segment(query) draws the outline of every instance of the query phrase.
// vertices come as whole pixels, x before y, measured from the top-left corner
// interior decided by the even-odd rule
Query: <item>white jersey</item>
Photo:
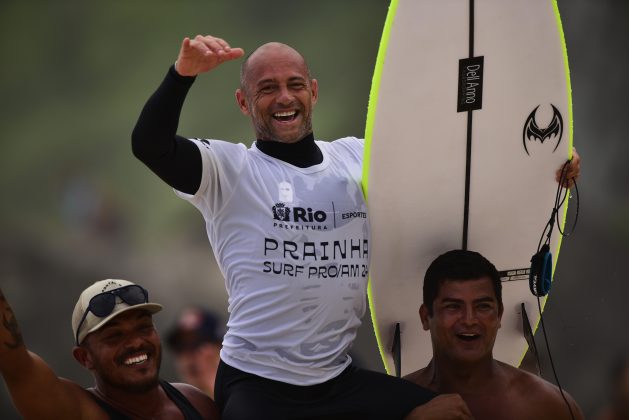
[[[192,202],[202,213],[206,223],[208,237],[225,280],[229,298],[229,321],[221,352],[222,361],[240,370],[270,379],[297,385],[313,385],[329,380],[342,372],[351,361],[347,353],[354,340],[366,306],[369,229],[365,203],[360,184],[362,167],[363,141],[355,138],[345,138],[331,142],[316,141],[323,155],[322,163],[304,169],[263,154],[254,144],[248,149],[244,145],[215,140],[193,140],[202,152],[203,172],[200,188],[194,196],[178,192],[180,196]]]

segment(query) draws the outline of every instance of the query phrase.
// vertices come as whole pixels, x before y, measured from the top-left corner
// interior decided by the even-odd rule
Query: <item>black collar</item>
[[[319,164],[323,161],[323,156],[321,151],[314,141],[314,135],[310,133],[300,140],[294,143],[285,143],[276,141],[264,140],[256,140],[256,145],[259,150],[270,156],[301,168],[304,168]]]

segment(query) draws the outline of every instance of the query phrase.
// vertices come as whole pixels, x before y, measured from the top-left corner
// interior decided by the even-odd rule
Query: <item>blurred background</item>
[[[328,140],[350,135],[363,136],[371,78],[388,2],[375,0],[313,1],[248,0],[216,1],[172,1],[158,0],[94,2],[67,0],[59,2],[2,0],[0,4],[0,97],[2,101],[0,125],[0,285],[16,313],[29,348],[43,357],[58,374],[90,387],[93,378],[72,359],[71,313],[79,291],[96,280],[121,277],[146,285],[154,299],[167,305],[155,319],[158,329],[164,333],[184,306],[198,303],[225,315],[227,294],[207,241],[201,216],[131,155],[129,137],[141,108],[175,59],[183,36],[210,33],[248,51],[273,39],[293,45],[305,55],[320,86],[320,98],[314,117],[315,137]],[[558,0],[569,52],[573,87],[575,143],[583,159],[579,225],[573,237],[565,241],[545,317],[555,363],[563,387],[575,397],[589,418],[605,403],[612,360],[629,348],[627,299],[629,287],[625,263],[629,258],[629,147],[626,132],[629,56],[629,3],[622,0]],[[237,109],[233,94],[238,82],[238,63],[230,63],[197,80],[184,106],[179,134],[227,139],[252,143],[251,123]],[[363,366],[383,371],[368,315],[353,351]],[[0,387],[0,419],[17,418],[4,383]],[[171,355],[165,351],[162,377],[176,380]],[[552,381],[542,340],[537,333],[545,376]]]

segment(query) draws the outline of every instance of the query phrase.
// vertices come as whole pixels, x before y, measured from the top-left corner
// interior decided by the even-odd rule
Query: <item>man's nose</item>
[[[278,99],[277,97],[277,102],[283,105],[287,105],[293,102],[294,96],[288,86],[285,85],[280,87],[279,94]]]
[[[463,315],[463,321],[467,324],[475,324],[478,320],[477,315],[473,307],[469,306],[465,308]]]
[[[125,347],[130,348],[140,348],[144,342],[144,339],[142,333],[136,332],[129,332],[126,337],[124,343]]]

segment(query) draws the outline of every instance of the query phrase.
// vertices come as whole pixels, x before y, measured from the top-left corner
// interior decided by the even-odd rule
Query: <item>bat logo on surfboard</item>
[[[561,114],[555,106],[551,104],[553,115],[550,122],[547,127],[543,128],[539,127],[535,118],[539,105],[530,113],[525,123],[523,131],[523,144],[527,155],[530,155],[527,145],[527,141],[539,141],[543,144],[545,140],[554,137],[556,144],[553,150],[553,152],[557,149],[562,138],[563,130],[563,120]]]

